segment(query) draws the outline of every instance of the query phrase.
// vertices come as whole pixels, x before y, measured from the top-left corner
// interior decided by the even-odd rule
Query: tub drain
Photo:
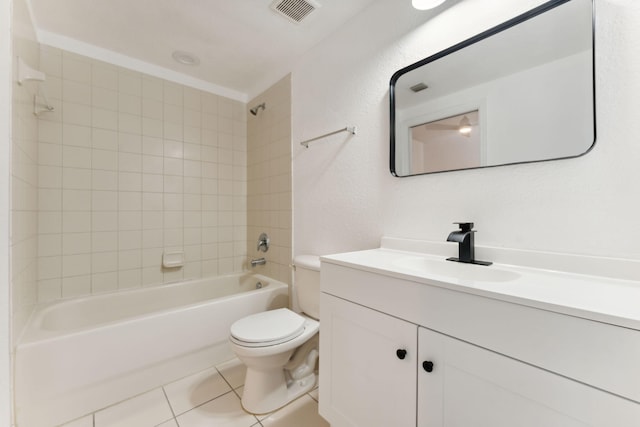
[[[257,282],[256,285],[256,289],[259,289],[263,287],[263,284],[261,282]]]

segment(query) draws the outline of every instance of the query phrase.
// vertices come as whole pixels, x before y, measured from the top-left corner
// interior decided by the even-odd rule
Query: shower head
[[[264,102],[251,109],[250,110],[251,114],[255,116],[256,116],[259,110],[262,109],[266,109],[266,106]]]

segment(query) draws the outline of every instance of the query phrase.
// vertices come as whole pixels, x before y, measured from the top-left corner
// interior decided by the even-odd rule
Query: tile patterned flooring
[[[329,427],[328,423],[318,415],[318,393],[316,389],[294,401],[285,407],[270,414],[256,416],[246,413],[240,405],[246,369],[240,361],[236,359],[230,361],[150,391],[63,425],[62,427],[301,427]]]

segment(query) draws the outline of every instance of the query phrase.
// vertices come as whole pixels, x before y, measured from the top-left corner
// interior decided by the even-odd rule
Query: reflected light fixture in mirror
[[[415,9],[422,10],[426,10],[434,8],[445,2],[447,0],[412,0],[412,5]]]
[[[469,137],[471,133],[472,129],[471,124],[467,116],[465,115],[461,120],[459,126],[458,131],[465,136]]]

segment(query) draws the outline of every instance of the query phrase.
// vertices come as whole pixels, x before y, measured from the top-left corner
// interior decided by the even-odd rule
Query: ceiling
[[[348,21],[376,0],[318,0],[321,6],[311,13],[300,24],[295,24],[270,9],[271,0],[30,0],[35,25],[41,42],[72,51],[74,43],[64,46],[64,41],[77,41],[100,48],[94,52],[110,51],[237,92],[240,98],[251,99],[290,71],[297,58]],[[174,61],[171,55],[176,50],[190,52],[200,59],[200,66],[183,65]]]

